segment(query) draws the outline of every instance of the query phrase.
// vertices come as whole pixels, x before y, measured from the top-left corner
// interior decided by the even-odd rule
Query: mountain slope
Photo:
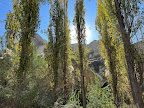
[[[95,40],[93,41],[89,44],[87,46],[88,49],[90,49],[90,52],[99,53],[100,53],[99,48],[99,40]]]
[[[47,42],[47,41],[43,39],[40,35],[36,33],[34,38],[32,39],[36,46],[38,50],[38,54],[40,55],[44,53],[43,50],[44,52],[45,45]]]
[[[39,34],[35,33],[35,35],[33,39],[32,39],[37,47],[38,47],[45,44],[47,41],[42,38]]]
[[[96,53],[100,53],[99,48],[99,40],[95,40],[93,41],[89,44],[86,45],[89,50],[90,48],[90,53],[92,54]],[[77,44],[71,44],[72,49],[73,51],[77,49]]]

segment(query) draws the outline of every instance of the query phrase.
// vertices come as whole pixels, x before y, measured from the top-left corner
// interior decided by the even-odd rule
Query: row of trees
[[[64,98],[66,99],[68,98],[67,91],[67,74],[69,70],[68,69],[69,65],[68,60],[69,62],[70,50],[71,46],[70,45],[70,40],[68,22],[68,11],[67,13],[68,5],[68,0],[59,1],[55,0],[51,2],[50,17],[50,22],[48,30],[49,36],[49,41],[47,47],[47,54],[48,52],[47,61],[50,63],[48,63],[54,74],[54,87],[55,97],[55,101],[57,100],[57,96],[58,80],[59,74],[63,73],[63,78],[64,86],[63,91],[64,89]],[[85,18],[84,1],[82,0],[76,0],[75,3],[75,13],[74,24],[76,27],[77,36],[78,42],[79,56],[80,64],[81,84],[82,95],[83,105],[84,108],[86,107],[86,97],[85,93],[84,76],[84,55],[85,37],[85,21],[84,16]]]
[[[49,41],[47,45],[47,50],[45,54],[47,55],[46,58],[46,59],[48,62],[49,68],[51,68],[51,72],[55,73],[54,74],[54,85],[55,99],[56,102],[57,98],[57,93],[59,78],[59,74],[62,74],[63,76],[63,89],[64,89],[63,93],[66,94],[67,94],[67,75],[69,63],[68,64],[70,52],[70,38],[69,34],[68,19],[67,8],[68,10],[68,0],[64,0],[60,2],[60,1],[55,0],[51,2],[50,15],[50,21],[48,29],[48,37]],[[68,98],[66,97],[68,96],[64,95],[65,98]]]
[[[45,53],[44,57],[37,55],[32,40],[39,25],[39,13],[40,3],[45,3],[45,0],[13,0],[13,11],[7,14],[6,27],[6,44],[8,49],[2,54],[4,55],[9,52],[10,57],[0,59],[0,63],[5,65],[4,67],[0,67],[1,76],[0,87],[1,91],[9,92],[0,100],[4,108],[5,106],[18,108],[23,107],[58,107],[57,103],[62,96],[63,103],[58,102],[62,105],[69,104],[71,107],[71,102],[74,107],[82,105],[83,108],[90,107],[119,107],[123,106],[126,99],[130,99],[131,103],[134,100],[134,104],[141,108],[144,107],[140,86],[143,84],[143,64],[141,53],[136,49],[131,40],[133,36],[137,34],[138,30],[142,27],[142,19],[140,12],[140,1],[138,0],[133,1],[125,0],[120,1],[116,0],[98,0],[97,9],[96,28],[99,32],[100,38],[100,47],[102,56],[105,60],[105,64],[110,74],[107,77],[110,84],[110,88],[109,87],[102,89],[100,88],[101,84],[98,78],[92,83],[88,83],[86,77],[90,77],[94,78],[94,74],[91,74],[87,65],[86,55],[85,34],[85,15],[84,0],[75,0],[75,16],[73,21],[76,28],[76,34],[78,42],[78,54],[72,54],[71,50],[69,25],[68,16],[68,6],[69,0],[52,0],[48,2],[51,6],[49,11],[50,13],[50,19],[48,29],[48,42],[46,45]],[[73,70],[69,67],[72,65],[76,65]],[[78,104],[80,99],[82,104]],[[111,87],[113,95],[111,94]],[[7,69],[4,68],[6,65]]]
[[[25,84],[27,77],[29,74],[30,68],[31,68],[34,55],[33,52],[32,38],[34,37],[36,31],[39,24],[39,12],[40,2],[44,2],[45,1],[34,0],[36,1],[22,0],[17,0],[13,1],[13,11],[8,14],[5,29],[6,27],[6,36],[7,48],[13,52],[16,53],[16,58],[14,58],[19,60],[12,62],[15,66],[13,67],[14,75],[15,79],[16,77],[15,90],[14,107],[18,108],[22,106],[21,105],[20,99],[22,95],[21,94],[26,88],[27,84]],[[46,60],[48,64],[47,71],[52,72],[54,77],[52,79],[54,95],[54,99],[53,102],[57,101],[59,95],[58,93],[58,89],[62,87],[58,87],[61,75],[59,74],[62,74],[63,90],[63,96],[65,100],[69,98],[68,94],[67,85],[67,77],[69,69],[70,63],[69,64],[70,58],[70,39],[68,23],[68,0],[64,0],[58,1],[59,0],[54,0],[49,2],[51,4],[50,13],[50,20],[48,30],[48,37],[49,41],[47,45],[47,47],[45,51],[45,60]],[[76,13],[75,17],[75,21],[74,21],[77,28],[79,49],[80,57],[81,84],[83,99],[83,104],[85,108],[86,106],[86,98],[85,94],[84,77],[83,61],[84,57],[83,53],[84,53],[83,47],[85,43],[85,27],[84,14],[80,14],[81,12],[84,13],[84,1],[82,0],[76,0],[75,9]]]

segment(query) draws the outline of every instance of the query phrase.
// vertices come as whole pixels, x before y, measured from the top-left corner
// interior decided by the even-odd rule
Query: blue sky
[[[86,16],[85,15],[86,27],[86,34],[88,35],[87,39],[87,43],[89,43],[94,40],[98,40],[98,33],[95,29],[95,25],[96,9],[96,0],[91,0],[91,2],[88,1],[90,0],[85,0]],[[47,29],[49,22],[49,6],[51,6],[47,4],[45,5],[41,5],[40,8],[40,26],[37,33],[41,35],[42,37],[43,38],[47,40],[47,36],[43,33],[41,31],[47,30]],[[5,18],[6,20],[6,15],[12,8],[12,0],[0,0],[0,20],[3,21],[4,21]],[[76,41],[74,37],[73,39],[74,33],[73,19],[74,17],[74,0],[69,0],[68,13],[69,13],[68,15],[70,24],[69,25],[71,31],[70,34],[71,32],[72,43],[75,43]],[[5,28],[5,22],[3,23],[0,22],[0,36],[2,36],[3,35],[5,31],[4,26]]]

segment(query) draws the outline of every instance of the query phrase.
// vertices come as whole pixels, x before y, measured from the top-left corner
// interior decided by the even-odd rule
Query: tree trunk
[[[81,86],[82,94],[83,104],[83,108],[86,108],[86,93],[85,95],[86,91],[85,93],[84,80],[84,76],[83,63],[83,53],[84,53],[82,48],[81,37],[80,39],[81,35],[80,37],[81,34],[80,29],[81,31],[80,26],[80,24],[77,25],[78,31],[78,43],[80,58],[80,66],[81,80]]]
[[[54,58],[55,57],[53,66],[54,72],[54,101],[58,100],[57,99],[57,92],[58,78],[58,55],[59,51],[58,51],[57,38],[56,41],[55,48],[56,50],[54,56],[55,54]]]
[[[142,94],[140,90],[140,86],[138,82],[137,81],[136,75],[134,71],[134,59],[133,52],[134,50],[130,42],[130,37],[126,31],[125,29],[125,25],[123,20],[123,16],[120,9],[120,2],[119,4],[118,0],[114,0],[115,4],[116,13],[116,17],[117,17],[120,28],[120,32],[122,36],[122,38],[124,45],[125,54],[127,65],[127,69],[129,77],[131,87],[133,99],[135,104],[139,106],[137,107],[144,108],[144,102],[143,104]]]
[[[120,107],[120,99],[117,86],[118,81],[117,78],[117,73],[115,65],[116,66],[115,62],[116,56],[117,55],[113,55],[115,54],[111,52],[116,52],[112,50],[113,48],[111,47],[114,47],[110,45],[110,41],[107,40],[109,40],[107,36],[104,44],[105,44],[106,51],[108,55],[108,59],[109,61],[108,66],[109,64],[109,70],[112,76],[112,85],[111,83],[114,97],[114,103],[116,106],[118,108]]]
[[[118,108],[120,107],[120,99],[117,86],[118,81],[117,78],[117,74],[115,66],[115,62],[114,64],[115,61],[112,60],[112,56],[111,54],[113,53],[110,53],[110,56],[108,56],[109,58],[109,62],[110,60],[109,66],[110,70],[109,70],[112,76],[112,87],[114,98],[114,103],[116,106]],[[113,59],[117,59],[115,58],[113,58]]]
[[[59,19],[56,19],[56,23],[55,21],[56,27],[55,25],[56,29],[55,27],[56,32],[55,30],[56,38],[55,42],[56,40],[54,47],[55,47],[54,50],[55,48],[54,53],[54,62],[53,66],[54,76],[54,94],[55,92],[54,97],[54,101],[58,100],[57,99],[57,92],[58,80],[58,76],[59,62],[59,49],[60,51],[59,46]]]
[[[64,67],[63,71],[64,77],[63,75],[64,81],[64,98],[67,99],[67,86],[66,88],[67,84],[66,78],[67,80],[66,76],[67,68],[67,56],[66,51],[64,51],[65,55],[64,53]],[[66,46],[65,45],[65,47],[66,47]]]
[[[86,108],[86,95],[84,81],[84,71],[83,67],[84,51],[83,46],[85,43],[85,37],[84,35],[86,34],[83,34],[83,30],[86,28],[84,28],[85,24],[84,17],[83,19],[84,15],[85,15],[83,2],[85,1],[81,0],[76,0],[75,9],[76,13],[75,20],[77,31],[76,29],[77,33],[78,45],[79,54],[80,58],[79,56],[80,62],[80,66],[81,82],[81,86],[82,96],[83,108]]]

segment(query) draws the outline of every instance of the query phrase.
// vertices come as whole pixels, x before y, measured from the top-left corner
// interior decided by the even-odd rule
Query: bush
[[[115,106],[113,102],[113,96],[111,90],[109,86],[107,86],[103,88],[101,88],[101,85],[99,80],[98,79],[97,77],[96,80],[97,81],[95,85],[93,84],[89,85],[89,91],[87,95],[88,99],[88,101],[87,108],[115,108]]]
[[[80,103],[79,96],[79,92],[77,95],[76,91],[72,90],[71,95],[67,104],[66,105],[59,107],[62,108],[81,108]]]

